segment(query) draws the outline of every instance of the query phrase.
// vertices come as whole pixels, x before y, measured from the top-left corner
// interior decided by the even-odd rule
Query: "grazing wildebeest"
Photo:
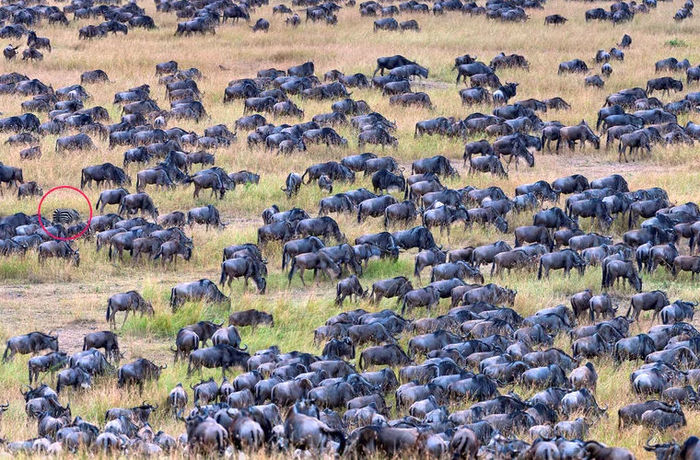
[[[104,210],[104,207],[109,204],[120,204],[123,197],[130,193],[124,188],[117,188],[119,189],[105,190],[101,192],[97,201],[95,205],[95,209],[100,211],[101,214]]]
[[[546,254],[543,255],[540,259],[538,271],[538,279],[542,279],[543,270],[544,268],[544,275],[548,278],[550,269],[563,269],[565,274],[569,276],[571,269],[576,268],[581,276],[584,274],[586,263],[576,252],[569,249],[564,249],[564,250]]]
[[[124,325],[130,311],[135,312],[133,313],[140,312],[142,317],[145,313],[151,316],[155,313],[151,304],[152,303],[146,301],[138,292],[132,290],[125,293],[116,294],[110,297],[107,302],[106,319],[112,326],[114,328],[116,328],[116,313],[122,311],[126,312],[122,326]]]
[[[390,298],[397,297],[397,306],[405,293],[413,289],[412,285],[406,277],[402,276],[397,277],[378,281],[373,283],[370,295],[370,299],[372,303],[378,303],[383,298]]]
[[[145,193],[137,193],[123,196],[120,202],[118,213],[121,217],[126,211],[127,216],[135,214],[140,210],[142,215],[149,212],[154,221],[157,221],[158,211],[149,195]]]
[[[144,358],[140,358],[119,368],[118,373],[118,387],[123,387],[126,385],[137,385],[139,388],[139,393],[142,394],[144,385],[147,380],[158,380],[162,370],[167,368],[167,365],[159,366]]]
[[[559,137],[557,140],[556,150],[558,151],[562,141],[566,142],[569,149],[573,150],[577,141],[579,141],[582,150],[586,141],[593,143],[594,147],[599,150],[600,146],[600,138],[594,134],[586,122],[583,119],[578,125],[562,127],[559,131]]]
[[[193,208],[187,212],[187,223],[191,228],[195,223],[200,224],[205,224],[205,228],[208,230],[210,225],[214,226],[217,228],[222,227],[225,225],[221,222],[218,210],[212,205],[206,205],[208,206]]]
[[[337,223],[335,220],[328,216],[322,216],[320,217],[303,219],[297,222],[294,228],[294,233],[303,237],[308,236],[316,236],[322,239],[327,238],[332,236],[337,242],[343,242],[346,240],[345,235],[341,232]]]
[[[90,333],[84,336],[83,343],[83,352],[93,348],[97,349],[102,347],[105,351],[105,355],[108,360],[111,359],[117,362],[122,358],[119,348],[117,335],[110,331],[99,331]]]
[[[229,325],[240,326],[251,326],[254,328],[260,324],[267,324],[274,328],[274,321],[272,315],[255,309],[248,310],[242,311],[232,313],[229,317]]]
[[[384,212],[384,227],[386,228],[395,222],[402,221],[408,224],[418,215],[418,209],[413,201],[405,200],[405,201],[387,206]]]
[[[127,184],[131,185],[131,178],[127,176],[124,170],[110,163],[105,163],[98,165],[90,166],[82,169],[81,174],[81,189],[85,187],[85,185],[91,186],[94,180],[98,186],[103,182],[107,182],[119,186]]]
[[[671,77],[661,77],[657,78],[648,80],[646,90],[647,94],[650,95],[655,91],[659,90],[668,94],[670,93],[670,90],[679,91],[683,91],[683,86],[682,82]]]
[[[57,335],[46,334],[39,332],[30,332],[32,333],[9,338],[6,343],[6,349],[3,355],[3,363],[11,360],[15,354],[34,354],[47,349],[53,352],[58,352],[59,348],[58,339]]]
[[[230,289],[233,278],[244,277],[244,286],[247,290],[248,284],[248,279],[251,277],[256,284],[259,294],[264,294],[266,289],[266,279],[261,275],[259,266],[257,262],[251,258],[245,257],[236,257],[223,262],[221,266],[221,276],[219,284],[223,287],[227,280]]]
[[[603,261],[603,265],[602,281],[601,285],[604,289],[612,286],[620,278],[627,279],[630,284],[639,292],[641,292],[642,286],[642,281],[637,272],[632,261],[618,260],[608,260],[607,258]]]
[[[55,145],[55,151],[58,153],[62,153],[66,151],[85,150],[94,150],[97,148],[90,137],[82,132],[74,135],[58,138]]]
[[[354,295],[356,300],[361,297],[363,298],[367,296],[368,291],[363,289],[356,275],[353,275],[338,282],[336,289],[336,298],[335,303],[340,306],[346,297],[350,297],[352,301],[352,296]]]
[[[619,154],[618,160],[628,162],[626,151],[629,147],[630,156],[634,159],[634,154],[638,152],[641,149],[646,149],[647,153],[647,157],[651,155],[651,141],[648,133],[644,130],[639,130],[620,135],[619,140],[618,152]]]
[[[306,286],[304,281],[303,274],[306,269],[314,269],[314,280],[317,280],[318,271],[324,271],[332,278],[337,278],[341,273],[341,268],[327,255],[323,253],[306,253],[295,256],[292,261],[288,278],[288,284],[290,284],[295,271],[299,270],[299,275],[303,285]]]
[[[287,177],[285,181],[285,188],[281,188],[290,199],[292,195],[296,195],[298,192],[302,183],[302,177],[294,173],[290,173]]]
[[[498,157],[494,155],[486,155],[481,157],[471,158],[470,161],[469,174],[471,174],[475,171],[487,172],[502,177],[509,177],[503,165]]]
[[[201,279],[197,281],[186,283],[180,283],[171,289],[170,304],[172,310],[174,311],[187,301],[201,301],[211,303],[220,303],[229,304],[231,300],[221,292],[211,280],[205,279]]]
[[[78,265],[79,267],[80,257],[78,249],[74,249],[65,241],[61,241],[53,240],[42,243],[37,247],[39,264],[43,264],[47,258],[52,257],[68,259],[77,267]]]

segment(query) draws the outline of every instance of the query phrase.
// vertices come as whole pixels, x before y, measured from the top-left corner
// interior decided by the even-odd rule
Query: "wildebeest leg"
[[[299,273],[300,278],[304,287],[306,287],[304,279],[304,268],[302,268],[300,267],[298,271]]]
[[[128,308],[125,313],[126,313],[122,324],[122,329],[124,326],[126,321],[130,310]]]

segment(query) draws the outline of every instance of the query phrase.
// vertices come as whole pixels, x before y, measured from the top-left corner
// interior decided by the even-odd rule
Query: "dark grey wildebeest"
[[[56,153],[62,153],[66,151],[72,151],[95,150],[96,146],[92,140],[87,134],[81,133],[59,138],[56,140],[55,149]]]
[[[144,214],[149,213],[155,222],[157,221],[158,215],[158,211],[149,195],[145,193],[138,193],[126,195],[121,199],[118,214],[122,215],[126,212],[127,215],[131,215],[135,214],[140,210],[143,216]]]
[[[584,274],[586,263],[576,252],[569,249],[564,249],[564,250],[546,254],[541,257],[538,270],[538,279],[541,279],[544,271],[544,276],[548,278],[550,269],[563,269],[565,274],[568,276],[572,268],[576,268],[581,276]]]
[[[86,186],[84,185],[91,186],[93,180],[98,186],[103,182],[107,182],[119,186],[127,184],[131,185],[131,179],[124,171],[124,170],[110,163],[105,163],[98,165],[90,166],[82,169],[81,174],[81,189]]]
[[[201,301],[211,303],[230,303],[230,299],[221,292],[211,280],[205,279],[201,279],[193,282],[180,283],[171,289],[170,305],[172,310],[174,311],[187,301]]]
[[[100,211],[101,214],[104,210],[104,207],[109,204],[109,205],[120,204],[123,197],[129,194],[128,190],[121,188],[115,189],[105,190],[101,192],[97,201],[95,205],[95,209]]]
[[[216,228],[222,227],[225,225],[221,222],[218,210],[212,205],[206,205],[208,206],[193,208],[187,212],[187,223],[191,228],[195,223],[200,224],[205,224],[207,231],[210,225],[214,226]]]
[[[288,286],[290,283],[296,270],[298,272],[303,285],[306,286],[303,276],[305,270],[310,269],[314,269],[314,280],[316,280],[319,270],[324,272],[334,279],[341,275],[341,268],[327,255],[323,253],[306,253],[295,256],[292,260],[288,277]]]
[[[152,303],[146,301],[138,292],[132,290],[125,293],[116,294],[110,297],[107,303],[106,318],[107,322],[111,324],[113,328],[116,328],[116,312],[126,312],[122,326],[124,325],[130,311],[135,313],[140,312],[142,317],[145,313],[151,316],[155,313],[151,304]]]
[[[56,335],[45,334],[40,332],[30,332],[32,333],[9,338],[6,343],[6,349],[3,355],[3,363],[11,360],[15,354],[34,354],[47,349],[56,353],[59,349],[58,336]]]

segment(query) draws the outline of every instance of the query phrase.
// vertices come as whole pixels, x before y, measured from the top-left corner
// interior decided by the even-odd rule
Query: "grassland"
[[[285,68],[312,59],[319,74],[336,67],[346,73],[372,73],[378,56],[403,54],[430,68],[430,80],[415,86],[429,93],[436,110],[396,108],[375,90],[354,90],[353,98],[362,99],[398,125],[399,149],[374,152],[394,156],[406,165],[420,157],[443,154],[461,166],[462,142],[432,137],[413,139],[414,122],[440,115],[465,117],[472,111],[490,112],[491,106],[461,107],[451,70],[454,57],[470,52],[486,62],[499,52],[524,54],[530,63],[530,71],[510,70],[498,73],[502,81],[519,81],[518,99],[561,96],[573,106],[571,111],[546,113],[543,118],[573,124],[584,118],[592,122],[607,93],[644,84],[653,76],[653,62],[671,55],[698,63],[699,40],[694,18],[678,24],[671,19],[679,4],[663,2],[648,15],[637,15],[633,22],[616,28],[609,23],[584,23],[584,12],[592,3],[550,0],[543,11],[528,11],[532,19],[522,24],[503,24],[457,14],[415,16],[423,30],[419,33],[372,33],[371,19],[359,17],[356,7],[341,10],[336,28],[308,23],[291,30],[279,15],[272,18],[271,5],[253,13],[252,18],[267,17],[273,23],[268,34],[254,34],[244,24],[220,26],[215,36],[174,38],[175,15],[157,13],[151,3],[142,4],[160,27],[155,31],[131,30],[127,37],[113,36],[93,41],[77,41],[77,29],[88,21],[73,22],[68,28],[41,25],[36,32],[52,39],[53,50],[41,63],[2,62],[2,72],[17,71],[51,84],[55,88],[79,82],[80,72],[99,68],[106,71],[112,83],[87,86],[91,105],[103,105],[116,122],[120,108],[111,104],[114,92],[148,82],[161,107],[168,106],[154,73],[154,64],[174,58],[182,68],[197,67],[202,71],[203,102],[212,120],[178,125],[199,132],[211,124],[233,122],[242,115],[242,103],[222,104],[223,90],[231,79],[254,76],[258,68]],[[260,210],[275,202],[283,208],[299,206],[314,214],[322,194],[314,185],[303,187],[300,195],[288,201],[279,189],[288,171],[302,172],[309,164],[358,152],[355,133],[348,129],[339,130],[350,142],[348,150],[318,148],[283,158],[266,151],[246,148],[245,133],[239,133],[239,142],[216,152],[217,164],[228,171],[248,169],[262,174],[259,186],[240,187],[215,204],[228,224],[222,231],[192,230],[195,250],[191,261],[166,270],[148,263],[108,262],[105,252],[95,253],[94,241],[80,240],[81,264],[78,269],[55,260],[40,268],[34,254],[0,259],[0,339],[38,329],[58,331],[62,350],[78,351],[85,333],[108,328],[103,315],[109,295],[137,288],[155,307],[154,318],[131,318],[118,333],[128,360],[140,356],[170,365],[157,384],[149,385],[143,395],[117,389],[113,376],[99,381],[92,390],[61,396],[84,419],[101,422],[107,407],[136,405],[144,400],[162,403],[175,382],[192,383],[199,379],[186,379],[184,365],[173,365],[170,349],[177,328],[201,319],[225,320],[229,312],[219,307],[189,304],[173,315],[168,306],[169,290],[175,283],[203,278],[218,279],[221,249],[227,245],[255,240]],[[447,182],[451,187],[498,185],[511,195],[516,185],[578,173],[594,178],[616,172],[624,175],[632,188],[663,186],[676,204],[696,199],[700,164],[694,147],[656,148],[648,161],[619,165],[615,151],[590,150],[537,155],[535,168],[512,171],[508,180],[484,175],[468,176],[460,166],[461,177]],[[332,303],[334,285],[327,282],[303,290],[297,279],[288,288],[285,274],[280,271],[280,246],[270,244],[265,252],[269,262],[268,296],[243,291],[241,283],[234,283],[232,309],[260,308],[275,314],[275,328],[242,329],[243,340],[253,351],[276,343],[284,350],[321,351],[312,344],[313,330],[339,311]],[[700,431],[697,412],[688,411],[688,428],[659,435],[638,427],[618,432],[616,409],[638,398],[631,392],[628,376],[637,363],[614,364],[605,360],[595,362],[600,374],[597,397],[600,404],[609,406],[609,417],[596,422],[589,437],[631,449],[640,459],[649,455],[640,447],[650,435],[653,440],[682,439]],[[101,140],[95,153],[58,155],[53,150],[55,136],[42,139],[43,158],[32,161],[20,161],[17,148],[0,145],[0,162],[23,167],[25,180],[35,180],[46,190],[55,185],[79,185],[80,169],[90,164],[122,162],[123,149],[110,150]],[[536,282],[533,273],[520,273],[493,281],[518,289],[515,308],[524,316],[541,308],[567,302],[568,296],[584,288],[599,289],[600,269],[590,269],[583,278],[564,279],[556,273],[549,282]],[[26,381],[26,357],[18,357],[12,363],[0,366],[0,399],[11,404],[0,425],[0,437],[13,440],[35,437],[36,425],[27,421],[18,387]],[[611,49],[625,32],[634,38],[623,62],[613,62],[614,72],[603,91],[584,87],[582,76],[557,76],[558,62],[578,57],[590,63],[597,49]],[[644,278],[645,289],[666,289],[672,299],[698,300],[697,288],[684,274],[675,282],[663,270]],[[207,196],[194,201],[191,187],[172,191],[148,190],[162,213],[208,204]],[[413,252],[402,255],[398,263],[372,261],[361,283],[366,286],[378,279],[412,273]],[[451,248],[482,244],[503,238],[492,229],[475,229],[468,232],[455,228],[449,241],[441,236],[440,243]],[[37,199],[19,201],[8,192],[0,198],[0,215],[16,212],[36,213]],[[348,239],[380,229],[380,222],[370,221],[358,226],[350,215],[337,218]],[[183,427],[159,412],[153,418],[153,425],[177,436]],[[6,115],[19,114],[20,96],[0,96],[0,110]],[[328,102],[298,101],[309,117],[330,110]],[[570,19],[564,27],[544,27],[543,17],[557,12]],[[64,194],[60,205],[88,211],[79,197]],[[617,303],[626,311],[631,290],[614,291]],[[529,223],[529,216],[509,216],[510,227]],[[337,191],[371,184],[360,176],[356,185],[335,184]],[[362,301],[358,306],[367,309],[393,307],[392,302],[373,307]],[[568,339],[560,337],[556,343],[568,350]],[[618,237],[625,228],[616,222],[613,230]],[[449,308],[444,302],[433,314],[443,313]],[[648,329],[650,322],[646,319],[635,328]],[[98,190],[87,190],[94,204]],[[296,122],[290,119],[273,119],[273,123]],[[514,388],[526,397],[527,390]]]

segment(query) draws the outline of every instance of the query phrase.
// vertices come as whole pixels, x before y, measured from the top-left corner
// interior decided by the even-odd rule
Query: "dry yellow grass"
[[[378,56],[402,54],[430,68],[427,89],[436,110],[394,108],[375,90],[354,90],[353,98],[362,99],[398,125],[399,149],[375,153],[395,156],[405,164],[424,156],[444,154],[461,166],[462,142],[437,138],[413,139],[414,122],[440,115],[465,117],[472,111],[490,112],[491,106],[461,107],[451,70],[454,57],[468,52],[487,62],[500,51],[526,55],[531,71],[511,70],[499,72],[500,80],[520,82],[517,99],[561,96],[574,107],[570,112],[548,112],[542,118],[572,124],[585,117],[591,123],[606,94],[626,87],[645,86],[656,60],[670,56],[698,63],[698,36],[694,18],[678,24],[671,19],[679,4],[661,1],[658,8],[621,26],[583,21],[591,2],[548,1],[544,10],[528,11],[532,19],[525,24],[505,24],[453,13],[442,16],[403,14],[400,19],[417,18],[423,30],[419,33],[372,33],[372,18],[360,18],[356,7],[341,10],[336,28],[308,23],[292,30],[266,6],[250,16],[271,19],[271,32],[254,34],[244,24],[219,26],[216,36],[174,38],[175,15],[157,13],[152,3],[142,4],[160,28],[151,32],[133,28],[126,37],[114,36],[92,41],[77,41],[78,28],[94,21],[71,22],[68,28],[41,25],[36,33],[51,38],[54,50],[41,63],[2,62],[1,72],[17,71],[51,84],[55,88],[79,82],[80,72],[99,68],[107,72],[112,83],[85,86],[92,97],[87,104],[105,106],[117,122],[120,108],[111,104],[114,92],[148,82],[161,108],[168,106],[154,73],[154,64],[174,58],[182,68],[198,67],[206,77],[199,83],[211,121],[177,125],[200,132],[212,123],[232,123],[242,115],[242,102],[222,105],[223,90],[231,79],[254,76],[257,70],[270,67],[283,68],[313,59],[318,74],[336,68],[348,73],[372,73]],[[191,263],[179,263],[177,270],[142,264],[107,262],[105,251],[95,254],[93,241],[78,241],[83,261],[78,269],[53,261],[40,270],[34,255],[0,259],[0,338],[36,330],[58,330],[62,347],[72,352],[80,348],[84,333],[108,328],[103,318],[107,298],[114,293],[136,288],[152,301],[157,312],[154,320],[131,319],[119,334],[128,359],[141,356],[171,365],[158,383],[148,386],[144,396],[117,389],[113,378],[100,380],[91,391],[62,396],[79,416],[100,423],[107,407],[136,405],[144,399],[163,404],[167,392],[178,381],[189,384],[183,365],[172,366],[169,349],[178,326],[201,319],[225,319],[228,313],[219,308],[192,304],[173,316],[168,307],[169,288],[178,282],[203,278],[218,279],[221,248],[237,242],[254,241],[261,209],[275,202],[282,207],[300,206],[314,214],[322,194],[315,186],[305,186],[297,198],[287,201],[279,189],[288,171],[302,172],[309,164],[357,153],[355,132],[342,128],[351,145],[347,151],[314,147],[308,152],[283,158],[259,149],[249,150],[242,131],[236,144],[216,152],[217,164],[230,172],[245,168],[262,174],[260,186],[241,187],[216,204],[230,225],[220,232],[193,229],[195,249]],[[663,186],[676,203],[697,200],[698,162],[695,147],[655,148],[652,159],[628,165],[617,164],[617,153],[591,150],[537,155],[534,169],[522,168],[504,180],[484,175],[468,176],[460,166],[462,177],[448,182],[452,187],[498,185],[511,195],[515,185],[577,173],[593,178],[619,171],[628,179],[631,188]],[[234,284],[232,309],[259,308],[275,313],[275,329],[242,330],[244,340],[253,350],[277,343],[285,350],[321,351],[312,344],[312,330],[338,311],[332,304],[333,287],[329,282],[303,290],[297,279],[290,290],[280,269],[280,246],[270,245],[266,253],[270,263],[269,294],[263,298],[243,291],[239,283]],[[631,391],[628,377],[636,363],[617,365],[605,360],[595,362],[600,374],[597,397],[600,404],[609,406],[609,417],[596,422],[589,436],[609,444],[627,447],[640,458],[648,457],[641,447],[650,435],[654,440],[681,439],[700,431],[697,412],[687,410],[689,425],[685,429],[658,435],[640,427],[617,431],[617,408],[638,399]],[[100,140],[98,152],[60,155],[53,152],[55,136],[42,139],[43,158],[32,161],[20,161],[17,148],[0,145],[0,162],[23,167],[25,180],[35,180],[46,190],[59,184],[79,185],[81,167],[107,161],[120,165],[124,148],[109,149]],[[567,302],[568,295],[585,288],[598,289],[601,270],[589,270],[583,279],[564,280],[556,273],[549,282],[536,282],[530,273],[513,275],[497,282],[519,289],[515,308],[524,316],[544,307]],[[26,381],[26,357],[17,357],[13,363],[0,366],[0,401],[9,400],[12,405],[0,425],[0,437],[13,440],[36,436],[36,425],[26,421],[18,386]],[[627,32],[634,38],[623,62],[613,62],[614,72],[603,91],[583,87],[583,76],[557,76],[557,64],[565,59],[582,58],[590,64],[597,49],[610,49]],[[170,191],[147,190],[163,213],[209,203],[208,197],[192,200],[192,187]],[[670,297],[697,300],[697,289],[685,275],[674,281],[662,271],[644,279],[646,289],[667,289]],[[365,286],[377,279],[412,272],[412,254],[402,255],[398,265],[373,262],[362,282]],[[448,247],[482,244],[502,237],[490,229],[467,232],[455,229],[449,242],[443,237],[440,242]],[[9,193],[0,198],[0,215],[21,211],[34,214],[39,200],[17,200]],[[358,226],[349,215],[337,218],[348,239],[381,229],[375,220]],[[153,426],[176,436],[183,428],[160,412],[153,417]],[[18,114],[21,97],[0,95],[0,110],[6,115]],[[330,110],[330,102],[302,101],[307,118]],[[543,16],[559,12],[570,20],[564,27],[544,27]],[[85,209],[79,197],[63,199],[61,206]],[[624,310],[631,292],[625,290],[614,294]],[[509,217],[511,227],[529,223],[529,216]],[[689,46],[673,49],[665,44],[676,38]],[[359,176],[355,186],[370,186],[368,180]],[[87,191],[94,204],[98,190]],[[133,164],[128,171],[134,177],[139,168]],[[650,325],[647,319],[639,326],[645,331]],[[336,183],[339,192],[351,186]],[[560,338],[559,344],[566,349],[569,342]],[[444,302],[435,314],[448,310]],[[277,124],[294,120],[272,119]]]

